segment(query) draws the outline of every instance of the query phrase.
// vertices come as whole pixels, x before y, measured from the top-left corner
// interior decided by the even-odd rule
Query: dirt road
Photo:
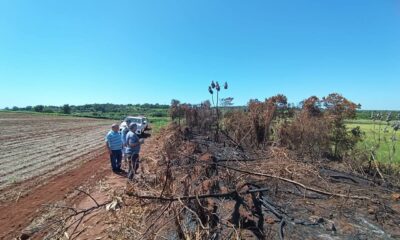
[[[64,174],[50,178],[46,183],[24,196],[19,198],[18,201],[14,200],[10,200],[0,205],[0,239],[11,239],[18,236],[23,229],[37,216],[39,215],[44,204],[53,203],[63,199],[77,187],[85,183],[90,184],[96,182],[110,172],[109,160],[107,154],[105,153],[90,160],[80,166]]]

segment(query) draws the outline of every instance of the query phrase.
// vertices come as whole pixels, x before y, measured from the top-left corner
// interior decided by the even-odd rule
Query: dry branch
[[[372,201],[372,199],[368,197],[364,196],[362,196],[352,195],[354,196],[342,194],[332,193],[322,190],[317,189],[315,188],[309,187],[301,183],[285,178],[282,177],[269,174],[254,172],[243,170],[228,166],[216,163],[218,164],[214,164],[219,167],[223,167],[231,170],[247,174],[252,175],[267,177],[276,179],[296,185],[301,187],[306,190],[315,192],[320,194],[329,196],[338,197],[348,198],[362,200],[368,200]]]
[[[383,175],[380,170],[376,159],[373,152],[372,151],[371,156],[372,158],[376,169],[383,182],[386,182]]]
[[[88,193],[78,188],[76,188],[74,189],[88,196],[96,205],[97,206],[99,206],[98,202]]]

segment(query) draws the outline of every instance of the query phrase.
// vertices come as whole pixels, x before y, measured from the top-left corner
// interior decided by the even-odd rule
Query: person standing
[[[121,169],[122,151],[122,142],[121,135],[119,132],[119,128],[118,124],[112,124],[111,129],[107,134],[105,138],[106,146],[110,157],[111,165],[113,171],[118,173],[122,171]]]
[[[137,175],[137,171],[139,167],[139,157],[140,147],[142,143],[143,145],[143,139],[139,139],[139,138],[136,134],[137,127],[136,123],[131,123],[129,126],[129,131],[126,137],[126,145],[127,143],[126,151],[127,159],[128,157],[129,167],[128,177],[131,181],[136,173]]]
[[[123,147],[122,155],[123,155],[124,162],[127,162],[126,149],[127,146],[126,141],[126,136],[129,131],[130,120],[128,120],[130,119],[126,120],[126,124],[124,126],[121,130],[121,136]]]

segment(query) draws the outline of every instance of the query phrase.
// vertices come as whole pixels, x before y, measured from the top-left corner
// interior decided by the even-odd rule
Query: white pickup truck
[[[149,127],[147,118],[143,116],[129,116],[124,119],[124,120],[120,125],[120,131],[126,127],[127,126],[127,122],[134,123],[138,124],[137,125],[137,127],[136,134],[141,135],[145,132],[144,131],[148,129]]]

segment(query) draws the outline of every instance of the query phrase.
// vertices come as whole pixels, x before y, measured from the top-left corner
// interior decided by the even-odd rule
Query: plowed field
[[[44,180],[49,177],[62,173],[97,155],[100,155],[104,150],[104,137],[112,121],[107,120],[54,116],[19,113],[8,113],[2,112],[0,115],[0,191],[31,179]]]

